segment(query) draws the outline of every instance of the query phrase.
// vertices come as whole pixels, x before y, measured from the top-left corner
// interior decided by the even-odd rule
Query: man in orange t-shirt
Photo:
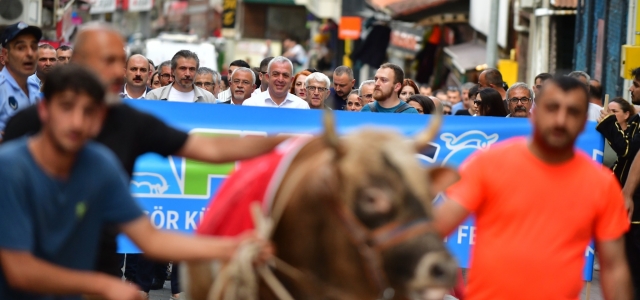
[[[575,140],[586,125],[588,106],[588,93],[585,86],[574,78],[558,77],[545,83],[544,90],[537,100],[531,117],[533,136],[529,139],[521,138],[511,139],[470,157],[460,169],[461,180],[446,191],[447,200],[435,212],[436,229],[446,237],[471,213],[475,213],[477,230],[475,244],[472,254],[466,299],[578,299],[583,283],[581,276],[585,260],[585,250],[591,239],[595,238],[600,261],[603,291],[606,299],[631,299],[632,295],[622,236],[627,231],[629,224],[620,187],[611,172],[596,164],[584,153],[574,150]]]

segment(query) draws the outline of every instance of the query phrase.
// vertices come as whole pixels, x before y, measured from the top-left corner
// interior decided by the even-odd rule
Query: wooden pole
[[[590,298],[590,293],[591,281],[587,281],[586,288],[586,300],[589,300]]]
[[[606,94],[605,97],[604,103],[603,107],[604,111],[608,113],[609,112],[608,108],[609,100],[609,94]]]

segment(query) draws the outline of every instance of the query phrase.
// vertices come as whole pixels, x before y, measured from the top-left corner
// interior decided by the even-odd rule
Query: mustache
[[[136,76],[135,75],[134,80],[142,80],[141,76]]]
[[[520,111],[525,112],[527,111],[526,107],[522,106],[516,106],[514,110],[516,112]]]

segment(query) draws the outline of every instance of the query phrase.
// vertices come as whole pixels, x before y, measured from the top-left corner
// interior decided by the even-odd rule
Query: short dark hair
[[[196,53],[193,52],[188,50],[180,50],[175,54],[171,60],[171,69],[174,70],[177,68],[177,60],[180,58],[184,58],[188,59],[190,58],[195,60],[196,62],[196,69],[200,68],[199,67],[199,59]]]
[[[155,68],[155,64],[154,64],[153,60],[152,60],[148,58],[147,59],[147,60],[150,66],[150,68],[153,67]]]
[[[242,60],[234,60],[236,61],[232,61],[229,65],[230,67],[233,66],[241,67],[250,68],[250,66],[246,61]]]
[[[56,50],[56,51],[59,50],[64,51],[73,50],[73,48],[67,45],[63,45],[59,46]]]
[[[586,85],[583,82],[576,78],[567,76],[563,76],[559,75],[561,76],[556,76],[548,80],[544,85],[549,85],[551,84],[556,86],[562,90],[563,92],[567,92],[575,90],[579,90],[583,92],[584,96],[585,107],[588,109],[589,103],[589,92]],[[548,89],[542,89],[541,97]]]
[[[634,79],[639,80],[640,80],[640,67],[633,69],[631,73],[634,78]]]
[[[616,97],[609,102],[612,103],[617,103],[620,105],[623,112],[628,112],[630,113],[629,118],[633,117],[636,113],[635,107],[632,104],[621,97]]]
[[[267,57],[262,60],[260,64],[260,72],[262,72],[262,70],[266,70],[268,67],[270,61],[274,59],[274,58],[272,55],[271,57]]]
[[[261,81],[259,77],[260,72],[260,68],[256,67],[254,67],[250,69],[254,72],[255,76],[255,83],[256,87],[260,87],[261,83]]]
[[[45,49],[54,50],[55,52],[55,48],[49,44],[45,43],[38,45],[38,49]]]
[[[539,73],[534,79],[534,85],[536,80],[541,79],[543,81],[545,81],[549,79],[554,78],[552,77],[554,76],[549,73]]]
[[[478,84],[476,84],[470,88],[468,94],[468,96],[469,98],[476,97],[479,91],[480,87]]]
[[[598,86],[592,85],[590,84],[589,92],[590,96],[590,98],[602,99],[602,86]],[[596,79],[591,79],[594,80]]]
[[[51,101],[52,97],[60,93],[70,90],[78,94],[87,94],[96,104],[104,104],[106,91],[101,81],[94,72],[80,65],[74,64],[69,64],[54,67],[50,72],[45,75],[43,89],[44,101]],[[83,80],[78,80],[80,78]]]
[[[388,68],[393,70],[394,74],[394,85],[398,83],[403,83],[404,79],[404,71],[399,66],[392,63],[385,63],[381,65],[379,69],[381,69]]]
[[[489,68],[484,71],[485,73],[485,80],[488,84],[492,84],[496,86],[499,86],[504,88],[503,86],[504,80],[503,82],[502,74],[497,69],[493,68]]]

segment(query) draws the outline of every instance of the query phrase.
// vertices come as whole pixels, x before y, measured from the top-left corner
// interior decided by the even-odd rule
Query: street
[[[589,298],[587,298],[587,284],[583,289],[580,296],[581,300],[604,300],[601,289],[599,279],[599,271],[594,270],[593,277],[593,281],[590,287]],[[171,288],[170,281],[166,281],[163,289],[159,290],[154,290],[150,292],[150,300],[166,300],[170,299],[171,295]]]

